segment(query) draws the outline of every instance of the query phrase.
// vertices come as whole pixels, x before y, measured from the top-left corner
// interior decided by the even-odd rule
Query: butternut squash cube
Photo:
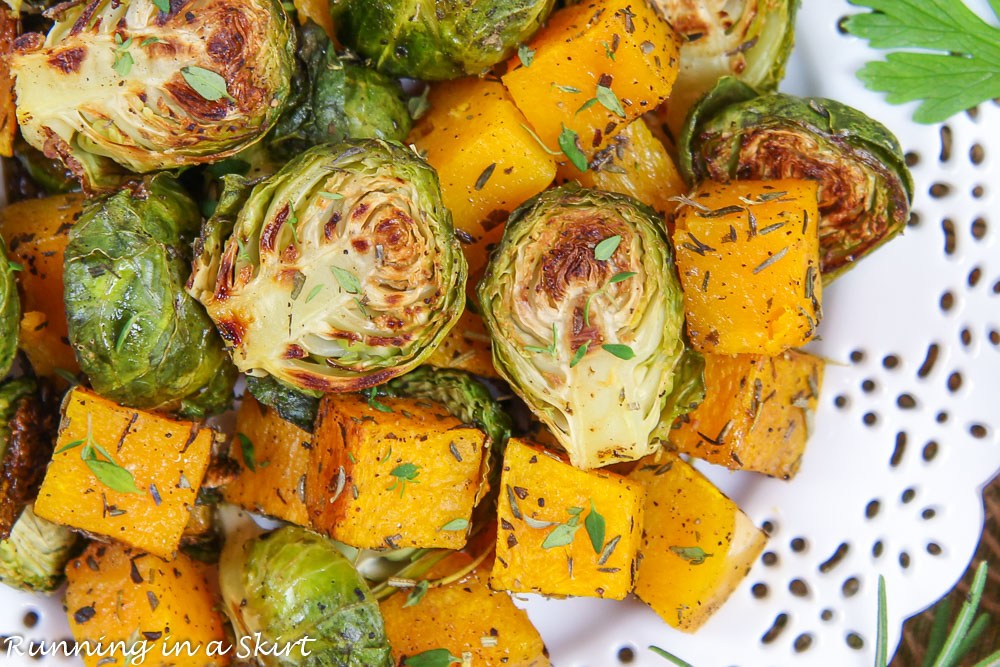
[[[656,138],[643,120],[639,119],[633,122],[609,139],[607,146],[599,151],[591,161],[591,168],[582,173],[570,164],[561,164],[556,177],[561,181],[576,180],[583,186],[628,195],[662,213],[671,213],[677,208],[677,202],[671,199],[686,193],[687,188],[684,181],[662,143]]]
[[[563,126],[577,134],[583,154],[589,159],[623,126],[653,108],[669,95],[678,72],[678,46],[670,24],[645,0],[588,0],[561,10],[553,15],[548,26],[537,34],[530,44],[534,54],[528,67],[516,55],[508,64],[508,71],[502,78],[516,105],[524,113],[542,141],[553,150],[559,150],[559,139]],[[567,164],[568,159],[563,155],[556,159]],[[598,93],[598,85],[611,91]]]
[[[211,429],[200,429],[198,423],[171,419],[159,414],[120,406],[80,387],[75,387],[64,400],[58,439],[34,508],[37,516],[74,528],[116,539],[164,558],[170,558],[177,548],[208,465],[215,435]]]
[[[229,664],[233,651],[221,656],[221,649],[232,647],[225,637],[217,597],[205,575],[203,567],[182,553],[169,562],[121,544],[91,543],[81,556],[70,562],[66,569],[68,582],[65,604],[73,637],[77,643],[87,642],[92,652],[101,647],[103,655],[88,655],[86,648],[79,653],[88,667],[107,664],[129,665],[128,652],[133,651],[132,665],[139,661],[133,650],[135,643],[146,639],[148,649],[142,665],[182,667],[218,667]]]
[[[674,454],[662,451],[643,459],[629,478],[645,486],[645,513],[640,563],[635,593],[670,625],[686,632],[694,632],[721,606],[746,575],[764,547],[767,538],[740,509],[696,470]]]
[[[683,453],[734,469],[751,470],[787,480],[797,473],[809,434],[809,413],[815,410],[824,370],[823,360],[806,353],[787,351],[775,357],[755,355],[705,355],[706,397],[698,408],[678,420],[668,435],[669,445]]]
[[[248,392],[244,394],[236,422],[236,435],[230,448],[230,456],[240,464],[240,472],[237,478],[224,487],[223,492],[225,499],[250,511],[266,514],[302,526],[309,526],[305,501],[306,478],[309,468],[312,435],[280,417],[277,411],[260,404]]]
[[[812,339],[822,316],[818,229],[817,182],[790,179],[777,181],[705,182],[691,195],[691,203],[678,210],[673,238],[676,251],[676,260],[683,289],[688,333],[693,346],[701,352],[719,354],[758,354],[775,355],[788,348],[800,346]]]
[[[485,328],[481,316],[466,308],[458,321],[428,359],[426,363],[434,367],[464,370],[477,375],[501,379],[493,364],[491,340]]]
[[[406,657],[439,648],[445,648],[454,656],[471,655],[473,665],[503,665],[509,667],[545,667],[551,664],[543,641],[525,612],[514,605],[508,594],[491,590],[487,584],[489,564],[478,567],[463,578],[440,587],[430,588],[417,604],[408,606],[406,592],[397,593],[381,603],[381,609],[396,664],[402,664]],[[441,578],[469,566],[473,559],[465,553],[456,552],[434,567],[425,577],[431,580]]]
[[[427,400],[382,398],[370,402],[357,394],[327,395],[320,405],[306,485],[306,502],[313,529],[358,548],[438,547],[458,550],[464,546],[483,470],[485,436],[480,430],[465,426],[442,405]]]
[[[429,95],[430,111],[418,121],[408,140],[427,153],[427,161],[438,171],[444,203],[449,209],[468,261],[471,276],[486,264],[490,250],[501,238],[504,224],[513,209],[548,186],[555,176],[555,161],[524,127],[527,121],[499,82],[472,77],[436,84]]]
[[[498,504],[499,522],[495,562],[490,583],[494,589],[562,596],[582,596],[622,599],[633,589],[635,558],[641,538],[643,491],[641,485],[618,475],[600,470],[585,471],[573,467],[565,457],[517,439],[508,441],[503,463]]]
[[[7,241],[11,259],[21,264],[24,269],[16,274],[22,300],[22,319],[20,329],[20,344],[37,374],[52,377],[58,367],[75,374],[79,371],[75,355],[69,344],[63,292],[63,259],[69,231],[80,213],[84,199],[79,192],[17,202],[0,211],[0,234]]]

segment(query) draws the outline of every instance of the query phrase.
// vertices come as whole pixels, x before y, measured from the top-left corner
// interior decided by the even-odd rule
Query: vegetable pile
[[[794,0],[707,1],[399,0],[92,0],[55,5],[27,2],[0,9],[1,73],[14,91],[0,111],[0,153],[7,156],[9,206],[0,213],[0,582],[29,591],[52,592],[66,580],[65,605],[76,642],[121,642],[117,654],[85,657],[87,665],[128,664],[130,645],[189,640],[197,650],[154,664],[227,665],[237,654],[216,649],[251,638],[276,648],[253,658],[261,665],[549,665],[545,643],[508,593],[622,599],[634,593],[673,627],[694,632],[726,600],[764,549],[766,534],[691,465],[690,458],[792,481],[801,464],[822,382],[824,361],[799,348],[818,337],[824,286],[904,229],[914,186],[892,132],[844,103],[776,93],[793,40]]]

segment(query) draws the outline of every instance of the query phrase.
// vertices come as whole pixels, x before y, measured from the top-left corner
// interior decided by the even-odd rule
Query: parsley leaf
[[[579,140],[578,134],[563,124],[558,140],[559,145],[562,151],[574,166],[581,171],[586,171],[588,166],[586,157],[578,146]]]
[[[520,60],[525,67],[530,67],[533,61],[536,51],[523,44],[518,47],[518,56]]]
[[[848,32],[868,40],[873,48],[919,48],[941,53],[894,52],[887,55],[886,60],[869,62],[857,74],[869,89],[888,93],[887,101],[894,104],[923,100],[914,114],[914,121],[929,124],[940,122],[959,112],[1000,95],[1000,28],[989,25],[974,13],[960,0],[851,0],[852,4],[873,9],[872,13],[852,15],[844,25]],[[1000,3],[990,0],[991,9],[1000,17]]]

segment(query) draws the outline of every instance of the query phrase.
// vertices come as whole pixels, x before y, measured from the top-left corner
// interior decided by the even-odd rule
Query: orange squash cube
[[[687,328],[693,347],[702,353],[775,355],[788,348],[800,346],[812,339],[822,315],[819,257],[817,182],[789,179],[776,181],[704,182],[690,197],[692,204],[681,206],[675,217],[674,241],[676,261],[684,293]]]
[[[738,507],[696,470],[672,453],[660,452],[644,459],[630,475],[630,479],[645,486],[645,511],[640,565],[635,587],[635,593],[670,625],[686,632],[694,632],[721,606],[746,575],[764,547],[767,538]]]
[[[177,549],[210,459],[215,433],[192,422],[175,420],[159,414],[120,406],[80,387],[76,387],[65,398],[56,447],[34,506],[37,515],[50,521],[118,540],[164,558],[170,558]],[[109,463],[105,453],[110,454],[113,462]],[[93,452],[86,460],[89,447]]]
[[[632,590],[636,554],[641,538],[643,491],[641,485],[618,475],[600,470],[585,471],[573,467],[565,457],[515,438],[509,441],[503,460],[498,507],[499,521],[495,561],[490,584],[495,589],[551,595],[567,595],[622,599]]]
[[[230,449],[230,456],[240,464],[239,476],[223,488],[225,499],[250,511],[266,514],[302,526],[309,526],[305,501],[306,476],[309,468],[312,435],[279,416],[277,411],[258,403],[249,392],[244,394],[236,422],[236,435]],[[253,453],[252,466],[248,464],[244,451]]]
[[[491,591],[487,584],[489,564],[478,567],[462,578],[443,586],[430,588],[416,605],[406,606],[407,595],[400,591],[380,604],[386,631],[397,664],[402,664],[406,657],[439,648],[447,649],[454,656],[471,655],[473,665],[503,665],[507,667],[548,667],[550,663],[544,642],[524,611],[514,605],[508,593]],[[444,577],[469,566],[473,561],[472,557],[462,552],[456,552],[434,567],[424,578],[432,580]]]
[[[548,187],[555,175],[555,161],[525,128],[527,121],[499,82],[472,77],[436,84],[429,95],[430,111],[418,121],[408,140],[426,153],[428,162],[438,171],[444,203],[452,213],[455,227],[463,244],[471,277],[486,264],[489,252],[502,236],[503,227],[511,211],[523,202]]]
[[[626,124],[653,108],[669,95],[678,72],[678,46],[670,24],[645,0],[588,0],[559,11],[552,16],[548,26],[537,34],[530,44],[534,54],[528,67],[515,56],[508,64],[508,70],[502,79],[515,103],[528,119],[542,141],[551,149],[559,151],[558,140],[564,126],[578,135],[581,149],[588,159]],[[598,98],[598,85],[610,90],[610,96],[605,92]],[[564,154],[556,159],[568,163]]]
[[[825,366],[820,358],[796,351],[787,351],[775,357],[755,355],[705,355],[706,398],[697,409],[677,420],[668,434],[668,445],[683,453],[734,469],[750,470],[788,480],[797,472],[809,434],[809,413],[815,410]]]
[[[170,561],[118,544],[91,543],[80,557],[70,562],[66,569],[68,582],[65,604],[73,637],[78,644],[86,643],[80,654],[86,666],[137,664],[139,655],[134,648],[136,642],[146,640],[147,651],[141,664],[157,667],[221,667],[228,664],[234,652],[224,633],[218,597],[205,575],[203,566],[181,553]]]
[[[485,328],[481,316],[466,308],[458,321],[428,359],[426,363],[434,367],[464,370],[477,375],[501,379],[493,364],[491,339]]]
[[[473,509],[482,478],[486,436],[476,428],[465,426],[440,404],[425,400],[383,397],[371,402],[356,394],[328,394],[321,403],[314,436],[306,485],[306,502],[312,528],[333,538],[359,548],[439,547],[458,550],[465,545]]]

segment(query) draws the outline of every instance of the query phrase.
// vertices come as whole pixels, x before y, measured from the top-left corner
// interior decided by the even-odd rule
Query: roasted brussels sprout
[[[66,193],[79,190],[80,186],[72,174],[59,159],[46,157],[41,151],[27,144],[19,134],[14,143],[14,159],[36,188],[50,195]]]
[[[518,208],[508,220],[501,243],[494,252],[477,292],[492,340],[495,366],[569,453],[573,465],[586,469],[641,457],[656,449],[649,436],[663,418],[674,418],[662,413],[675,384],[674,370],[684,353],[682,297],[671,249],[655,211],[627,197],[568,185],[539,194]]]
[[[488,435],[490,446],[498,453],[502,450],[511,434],[512,424],[511,418],[491,395],[489,388],[472,374],[461,370],[441,369],[424,366],[395,379],[378,389],[381,395],[428,399],[443,404],[451,414],[465,423],[474,425]]]
[[[11,65],[16,78],[17,114],[25,140],[51,157],[60,157],[89,190],[115,186],[122,168],[139,173],[213,161],[258,141],[278,119],[289,95],[294,62],[294,40],[286,14],[276,0],[195,0],[171,3],[171,11],[163,13],[154,0],[91,0],[77,3],[63,3],[54,9],[55,23],[46,35],[34,33],[19,37]]]
[[[0,378],[6,376],[12,366],[18,345],[21,310],[20,300],[14,274],[18,269],[8,257],[7,246],[0,237]]]
[[[0,582],[12,587],[37,592],[49,592],[57,589],[62,580],[64,568],[73,553],[77,540],[77,535],[69,529],[36,516],[30,506],[25,506],[8,537],[0,541]]]
[[[262,655],[257,657],[265,667],[287,666],[314,667],[390,667],[393,663],[379,606],[364,580],[332,541],[298,526],[287,526],[273,532],[241,541],[238,537],[227,541],[220,563],[220,584],[226,611],[238,636],[251,636],[258,632],[264,641],[288,645],[307,637],[311,641],[304,645],[308,656],[292,648],[287,656]]]
[[[301,429],[312,433],[319,408],[320,399],[312,394],[300,391],[269,376],[257,377],[247,375],[245,379],[247,389],[260,404],[275,409],[281,418],[294,424]]]
[[[125,191],[91,202],[74,226],[65,252],[64,285],[69,338],[81,367],[98,394],[132,408],[173,410],[186,417],[195,418],[227,409],[236,375],[222,342],[202,307],[183,290],[190,255],[186,241],[196,232],[200,219],[195,203],[172,177],[159,175],[147,180],[137,192]]]
[[[301,63],[300,72],[295,81],[296,92],[288,109],[268,137],[268,147],[279,156],[292,156],[316,144],[351,139],[374,138],[403,141],[409,133],[412,122],[400,82],[364,65],[351,56],[337,54],[330,40],[322,28],[311,22],[301,28],[298,53]]]
[[[377,69],[390,75],[428,80],[443,80],[479,74],[510,56],[519,44],[530,38],[552,11],[554,0],[331,0],[331,9],[340,41],[370,60]]]
[[[463,311],[466,264],[441,197],[436,173],[412,151],[398,144],[379,140],[359,140],[311,148],[254,189],[237,215],[232,233],[223,247],[218,241],[228,225],[209,223],[214,238],[202,238],[188,290],[203,303],[231,348],[236,367],[252,376],[268,375],[306,391],[355,391],[374,386],[409,371],[429,356]],[[235,205],[219,206],[222,216],[230,215]]]
[[[668,103],[669,125],[675,133],[679,130],[689,110],[701,96],[712,88],[721,76],[735,76],[764,92],[774,90],[783,77],[786,63],[794,42],[794,26],[799,0],[656,0],[680,39],[680,70]]]
[[[39,387],[35,380],[25,377],[7,380],[0,387],[0,539],[6,539],[22,510],[35,499],[52,455],[58,422],[58,399],[47,383]]]
[[[886,127],[857,110],[835,101],[821,98],[802,98],[781,93],[761,94],[734,78],[724,78],[691,112],[679,139],[680,167],[689,184],[707,178],[720,181],[801,178],[819,180],[820,240],[820,261],[823,278],[829,280],[851,267],[855,262],[901,232],[909,219],[913,185],[899,142]]]

